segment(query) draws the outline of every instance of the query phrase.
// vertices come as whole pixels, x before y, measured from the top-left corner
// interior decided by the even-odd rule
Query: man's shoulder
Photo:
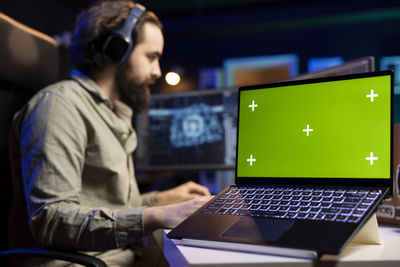
[[[78,110],[85,106],[84,99],[85,90],[76,81],[72,80],[64,80],[50,85],[40,90],[16,113],[13,119],[13,124],[16,129],[20,129],[23,123],[29,118],[39,124],[45,124],[52,118],[62,119],[67,112],[81,114]]]
[[[67,79],[47,86],[39,91],[32,97],[28,103],[30,105],[35,105],[41,102],[46,102],[51,101],[62,102],[72,104],[78,104],[85,99],[89,97],[88,93],[79,83],[72,79]]]
[[[36,114],[37,113],[44,115],[48,113],[53,113],[64,112],[65,108],[73,110],[76,110],[87,107],[87,102],[90,97],[87,91],[77,82],[72,79],[68,79],[50,85],[44,88],[39,91],[23,106],[19,112],[23,117],[28,116],[36,110]]]
[[[50,94],[51,95],[60,96],[65,98],[77,96],[82,96],[87,95],[87,91],[76,81],[72,79],[67,79],[50,85],[44,88],[37,93],[38,98],[42,95]]]

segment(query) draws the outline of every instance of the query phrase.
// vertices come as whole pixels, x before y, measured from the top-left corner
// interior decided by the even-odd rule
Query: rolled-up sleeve
[[[84,166],[88,135],[85,129],[86,125],[85,118],[74,105],[53,92],[44,92],[38,101],[25,109],[20,115],[20,143],[22,176],[29,220],[29,225],[36,240],[44,247],[56,247],[71,248],[84,251],[106,250],[121,247],[140,239],[144,234],[142,218],[143,207],[123,208],[116,208],[92,205],[85,205],[81,203],[82,186],[82,174]]]

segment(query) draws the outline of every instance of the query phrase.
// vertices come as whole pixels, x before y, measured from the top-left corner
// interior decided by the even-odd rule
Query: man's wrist
[[[163,218],[162,220],[163,214],[163,210],[157,207],[146,207],[143,212],[142,219],[145,232],[147,234],[157,229],[158,229],[162,228],[163,222]]]

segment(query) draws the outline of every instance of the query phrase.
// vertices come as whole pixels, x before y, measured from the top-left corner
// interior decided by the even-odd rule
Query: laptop
[[[168,233],[169,238],[182,239],[183,244],[311,258],[324,254],[339,254],[375,212],[382,201],[392,196],[393,128],[393,71],[381,71],[243,87],[239,88],[238,99],[237,139],[235,183],[225,188],[210,201]]]

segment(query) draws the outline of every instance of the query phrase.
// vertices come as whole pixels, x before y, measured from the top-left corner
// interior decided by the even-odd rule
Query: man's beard
[[[118,69],[116,75],[116,85],[119,96],[119,100],[131,107],[134,113],[140,113],[148,109],[149,97],[148,93],[149,91],[148,83],[145,82],[141,84],[136,83],[133,79],[128,79],[128,73],[132,71],[129,61],[122,64]]]

